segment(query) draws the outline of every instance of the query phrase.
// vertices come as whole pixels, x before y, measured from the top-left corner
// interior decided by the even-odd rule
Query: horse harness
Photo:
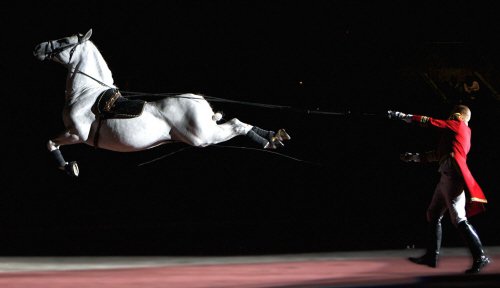
[[[98,124],[94,138],[94,147],[98,149],[99,131],[103,120],[110,119],[125,119],[137,117],[141,115],[147,102],[143,100],[128,99],[122,96],[118,89],[110,88],[101,93],[96,100],[92,108],[92,112],[97,116]]]

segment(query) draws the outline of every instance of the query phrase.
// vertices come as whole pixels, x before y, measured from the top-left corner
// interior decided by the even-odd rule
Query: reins
[[[307,114],[316,114],[329,115],[348,116],[350,113],[350,111],[344,112],[324,111],[316,109],[317,110],[301,109],[295,108],[291,106],[285,105],[281,105],[244,101],[234,100],[200,94],[196,94],[204,97],[204,99],[210,102],[214,102],[231,103],[272,109],[289,110],[295,112]],[[188,93],[184,93],[180,92],[174,93],[170,92],[164,93],[152,93],[129,91],[119,90],[123,97],[128,98],[154,97],[161,98],[177,98],[192,99],[196,100],[200,98],[187,96]],[[75,73],[79,73],[86,76],[100,84],[105,87],[119,89],[115,86],[111,86],[80,70],[75,68],[74,71]],[[375,114],[367,113],[362,114],[368,116],[375,116]]]
[[[204,99],[210,102],[214,102],[231,103],[244,105],[249,106],[253,106],[272,109],[288,110],[301,113],[310,114],[337,115],[345,116],[351,113],[349,112],[341,112],[314,110],[305,109],[301,109],[286,105],[281,105],[262,103],[255,102],[234,100],[200,94],[199,95],[204,97]],[[124,97],[130,98],[141,97],[151,97],[168,98],[166,97],[184,98],[191,99],[189,98],[197,99],[197,98],[186,96],[185,95],[190,93],[147,93],[141,92],[121,91]]]

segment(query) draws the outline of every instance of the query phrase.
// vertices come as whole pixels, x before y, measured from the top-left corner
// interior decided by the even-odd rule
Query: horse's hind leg
[[[256,126],[253,126],[245,135],[253,141],[260,145],[265,149],[271,147],[271,143],[269,139],[273,136],[274,136],[274,132],[262,129]]]
[[[251,130],[246,134],[247,137],[260,144],[266,149],[275,149],[279,146],[280,147],[284,147],[283,140],[290,140],[291,138],[287,132],[283,129],[279,129],[277,132],[266,130],[256,126],[253,126]]]
[[[205,137],[205,139],[209,139],[206,144],[214,144],[226,141],[238,135],[244,135],[250,138],[250,139],[266,149],[275,149],[277,145],[283,146],[282,140],[289,140],[290,136],[282,128],[276,132],[265,130],[261,128],[244,123],[235,118],[234,118],[224,123],[219,125],[214,128],[216,132],[212,133],[211,137]]]
[[[63,145],[68,145],[82,143],[82,142],[78,136],[69,132],[66,132],[53,139],[48,141],[47,146],[49,150],[53,156],[57,164],[60,169],[66,171],[70,175],[75,177],[79,175],[79,171],[77,163],[73,161],[71,162],[66,162],[59,148]]]

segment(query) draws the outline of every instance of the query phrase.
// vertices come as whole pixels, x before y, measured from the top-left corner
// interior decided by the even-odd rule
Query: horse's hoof
[[[274,145],[275,148],[280,147],[284,147],[284,143],[278,139],[273,139],[273,141],[272,141]]]
[[[274,136],[276,138],[280,141],[289,140],[291,139],[290,135],[283,129],[279,129]]]
[[[282,147],[285,145],[280,141],[275,139],[271,139],[265,146],[264,144],[264,149],[273,150],[277,149],[278,147]]]
[[[263,148],[266,149],[276,149],[276,147],[272,141],[270,141],[266,143]]]
[[[269,142],[264,148],[267,149],[276,149],[279,147],[284,147],[284,143],[282,141],[286,140],[290,140],[291,138],[287,132],[283,129],[280,129],[270,137]]]
[[[265,144],[267,145],[264,145],[264,149],[271,149],[273,150],[278,148],[279,147],[284,147],[284,144],[279,140],[274,137],[272,137],[270,141]]]
[[[68,163],[64,166],[66,173],[71,176],[76,177],[79,175],[79,169],[77,163],[78,162],[73,161]]]

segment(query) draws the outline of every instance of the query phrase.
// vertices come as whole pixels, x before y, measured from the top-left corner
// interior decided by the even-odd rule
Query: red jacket
[[[481,188],[472,175],[466,162],[471,145],[471,129],[462,120],[441,120],[419,115],[412,115],[412,122],[420,123],[423,126],[431,126],[443,129],[443,133],[436,151],[439,160],[446,155],[451,155],[455,160],[460,170],[464,180],[469,200],[466,207],[468,216],[472,216],[481,212],[484,211],[483,203],[488,203]]]

